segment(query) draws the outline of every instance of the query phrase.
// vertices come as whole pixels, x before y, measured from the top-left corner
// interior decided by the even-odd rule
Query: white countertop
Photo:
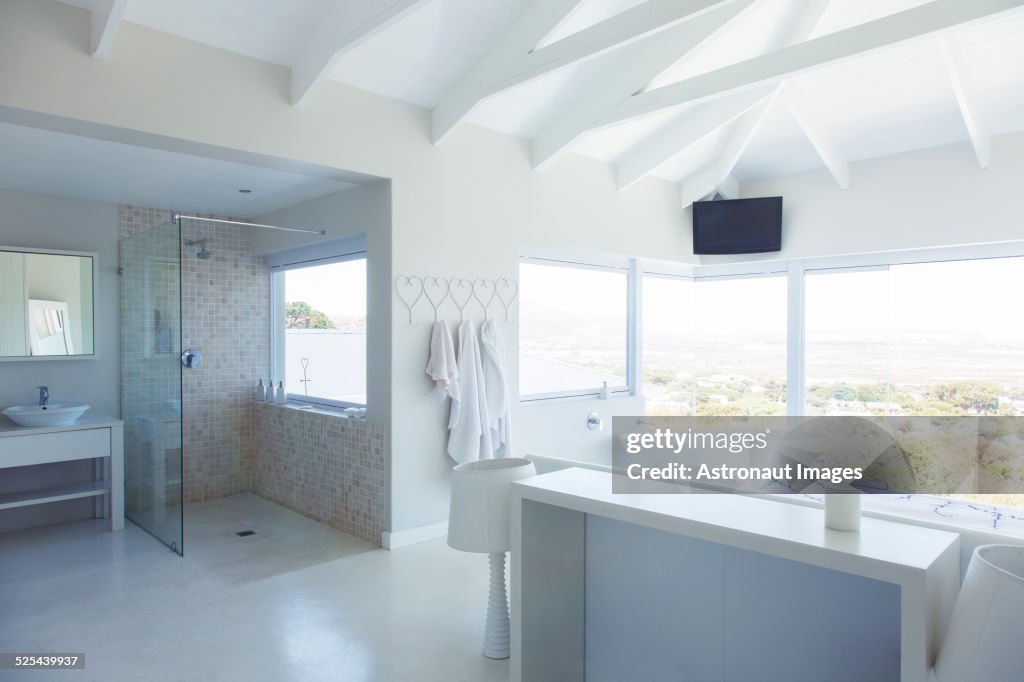
[[[101,428],[122,425],[122,421],[116,418],[101,414],[94,413],[90,410],[72,424],[56,426],[43,426],[37,427],[19,426],[5,417],[0,417],[0,437],[20,436],[78,430],[85,428]]]
[[[735,494],[613,494],[612,474],[579,468],[570,468],[513,483],[513,494],[522,498],[550,504],[758,552],[903,584],[911,574],[928,569],[960,539],[956,533],[864,517],[860,533],[849,533],[825,529],[823,510]]]

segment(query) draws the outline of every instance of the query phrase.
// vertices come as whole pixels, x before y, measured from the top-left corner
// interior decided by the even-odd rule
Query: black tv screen
[[[766,197],[732,200],[699,201],[693,203],[693,241],[695,254],[745,254],[781,251],[782,197]]]

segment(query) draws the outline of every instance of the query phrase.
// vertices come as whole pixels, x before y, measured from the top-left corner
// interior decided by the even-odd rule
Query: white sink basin
[[[5,409],[1,412],[17,425],[36,427],[65,425],[74,423],[78,419],[89,409],[89,405],[83,404],[61,404],[57,403],[45,406],[31,405],[12,406]]]

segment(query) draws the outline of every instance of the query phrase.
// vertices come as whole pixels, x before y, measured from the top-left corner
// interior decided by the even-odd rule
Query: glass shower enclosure
[[[121,388],[121,409],[125,430],[125,513],[128,518],[179,554],[183,555],[183,478],[182,399],[181,224],[175,220],[120,240]]]

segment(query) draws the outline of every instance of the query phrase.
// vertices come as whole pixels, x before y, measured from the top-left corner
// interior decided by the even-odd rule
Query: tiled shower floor
[[[429,681],[485,682],[508,679],[508,663],[486,660],[479,654],[487,593],[486,556],[453,551],[441,539],[388,553],[252,495],[240,495],[185,507],[185,558],[176,556],[130,522],[119,534],[102,531],[102,522],[89,521],[0,534],[0,650],[7,652],[85,652],[85,671],[0,671],[0,680],[174,680]],[[235,535],[242,530],[256,531],[246,538]]]

